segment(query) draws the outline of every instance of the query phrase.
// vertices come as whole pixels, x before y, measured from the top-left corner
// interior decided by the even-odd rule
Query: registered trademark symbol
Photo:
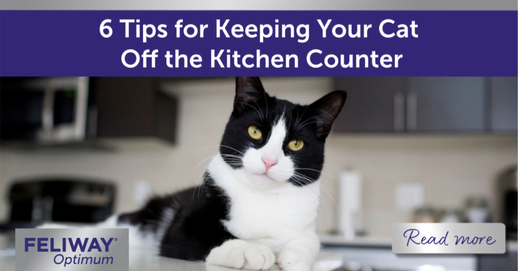
[[[115,241],[118,241],[118,238],[115,238]]]

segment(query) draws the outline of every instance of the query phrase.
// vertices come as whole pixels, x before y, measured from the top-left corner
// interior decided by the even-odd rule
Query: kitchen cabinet
[[[172,143],[175,142],[177,111],[177,100],[168,94],[159,91],[160,78],[142,77],[128,77],[120,78],[102,77],[100,78],[91,78],[88,115],[88,126],[87,131],[89,137],[101,138],[106,137],[157,137]]]
[[[490,80],[490,128],[492,132],[499,133],[516,133],[518,120],[517,118],[518,100],[518,84],[517,77],[492,77]]]
[[[485,94],[485,89],[484,78],[480,77],[412,77],[408,78],[407,105],[407,117],[406,121],[407,131],[412,132],[480,132],[484,130],[485,126],[485,104],[484,100]]]
[[[368,78],[362,77],[353,77],[349,78],[336,79],[334,88],[347,91],[347,99],[342,111],[335,122],[335,130],[342,132],[383,132],[402,131],[404,128],[404,95],[403,91],[404,83],[404,79],[400,77],[372,77]]]
[[[490,78],[482,77],[352,77],[350,78],[335,78],[335,89],[347,90],[347,101],[345,106],[336,121],[334,131],[339,132],[357,132],[416,133],[516,133],[517,129],[517,77],[494,77]]]

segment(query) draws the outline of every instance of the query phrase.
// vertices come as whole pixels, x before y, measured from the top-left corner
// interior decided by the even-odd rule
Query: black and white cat
[[[283,270],[310,271],[320,246],[319,240],[315,232],[315,225],[320,199],[320,174],[324,161],[324,145],[334,120],[339,113],[346,99],[346,93],[342,91],[332,92],[310,105],[303,106],[269,96],[264,90],[259,78],[253,77],[236,78],[236,93],[233,110],[221,141],[219,152],[208,165],[202,185],[167,196],[151,199],[144,208],[136,212],[114,216],[99,226],[106,227],[131,227],[131,237],[157,247],[159,255],[188,260],[204,260],[209,264],[237,268],[260,270],[269,269],[276,261]]]

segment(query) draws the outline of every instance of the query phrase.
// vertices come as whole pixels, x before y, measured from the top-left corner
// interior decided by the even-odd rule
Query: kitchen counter
[[[150,254],[149,251],[131,248],[129,254],[130,258],[129,271],[152,271],[156,270],[183,271],[235,271],[237,270],[213,265],[207,265],[202,262],[196,262],[174,259]],[[2,271],[15,271],[15,257],[14,236],[10,235],[0,234],[0,264]],[[342,266],[342,257],[341,253],[333,252],[320,252],[314,265],[313,271],[320,271],[333,270],[341,266]],[[280,270],[276,264],[269,270]]]
[[[392,251],[392,243],[390,237],[358,237],[351,239],[347,239],[342,236],[336,235],[319,235],[323,247],[321,251],[326,251],[342,253],[343,257],[343,262],[345,266],[358,266],[369,267],[375,270],[417,270],[425,266],[436,267],[440,270],[474,271],[478,270],[487,271],[499,270],[504,271],[517,270],[517,261],[518,241],[507,240],[506,254],[407,254],[394,254]]]

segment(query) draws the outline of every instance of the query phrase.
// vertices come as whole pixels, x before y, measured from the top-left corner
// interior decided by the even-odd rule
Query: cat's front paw
[[[206,259],[206,263],[216,265],[239,269],[262,270],[268,270],[274,263],[275,259],[274,255],[269,248],[263,245],[252,245],[242,240],[235,239],[237,240],[231,240],[226,242],[220,246],[212,249],[210,253]]]
[[[300,250],[292,248],[294,249],[287,249],[282,251],[279,256],[278,260],[278,264],[281,269],[285,271],[311,271],[313,262],[307,254]]]

